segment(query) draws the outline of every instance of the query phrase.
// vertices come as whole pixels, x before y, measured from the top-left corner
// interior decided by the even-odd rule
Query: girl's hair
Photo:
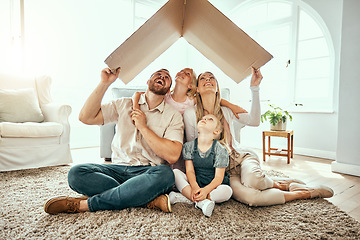
[[[220,141],[222,136],[221,137],[221,132],[222,134],[224,130],[224,126],[222,122],[217,118],[217,124],[216,128],[221,131],[216,138],[216,139]]]
[[[227,147],[228,142],[226,138],[227,134],[226,133],[226,129],[222,126],[224,126],[224,115],[221,108],[220,103],[221,99],[219,85],[217,79],[214,77],[216,81],[217,87],[217,91],[215,96],[214,111],[212,114],[216,116],[218,119],[223,129],[223,130],[220,134],[219,140],[223,145]],[[203,106],[201,95],[198,92],[196,95],[196,113],[197,123],[204,116],[206,115],[205,110]],[[209,73],[213,75],[211,72],[206,72],[199,74],[199,75],[196,82],[196,87],[198,87],[198,85],[201,75],[205,73]]]
[[[197,81],[196,74],[192,68],[185,68],[181,70],[183,70],[188,69],[186,70],[190,70],[191,74],[191,80],[190,87],[187,92],[186,94],[190,99],[194,99],[196,96],[197,95],[196,90],[196,85]],[[170,91],[172,92],[175,90],[173,89]]]
[[[196,87],[197,81],[196,74],[194,70],[190,68],[184,68],[190,70],[191,74],[191,86],[188,90],[187,95],[190,99],[194,99],[196,96]]]

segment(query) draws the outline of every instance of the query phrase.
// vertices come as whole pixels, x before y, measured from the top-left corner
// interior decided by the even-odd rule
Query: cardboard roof
[[[206,0],[170,0],[162,7],[148,20],[113,52],[109,55],[105,61],[110,69],[114,70],[121,66],[119,78],[126,84],[157,58],[181,37],[183,37],[201,53],[221,69],[225,74],[238,83],[251,74],[251,67],[259,68],[272,59],[272,55],[264,49],[236,25],[210,3]]]

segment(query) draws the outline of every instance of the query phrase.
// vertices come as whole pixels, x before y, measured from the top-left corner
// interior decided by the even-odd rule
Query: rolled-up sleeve
[[[182,143],[183,143],[184,135],[184,126],[183,119],[180,113],[179,112],[175,112],[172,117],[171,121],[170,121],[169,125],[165,131],[164,138]]]
[[[105,124],[107,124],[113,122],[117,122],[119,116],[118,113],[118,107],[121,103],[122,102],[121,99],[117,99],[105,104],[102,104],[101,106],[101,110],[103,115],[104,123]]]

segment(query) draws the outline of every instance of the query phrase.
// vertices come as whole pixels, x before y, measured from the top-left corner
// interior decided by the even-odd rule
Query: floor
[[[317,185],[321,184],[329,186],[334,190],[335,194],[333,197],[328,200],[341,209],[360,222],[360,177],[358,177],[331,172],[331,164],[332,160],[303,156],[294,154],[294,157],[288,165],[286,157],[281,157],[271,156],[271,159],[267,155],[266,162],[263,162],[262,168],[265,170],[278,170],[291,177],[300,179],[308,185]],[[91,148],[71,149],[74,164],[89,162],[96,163],[104,163],[104,160],[99,157],[99,147],[95,147]],[[259,156],[262,156],[261,150],[257,150]]]

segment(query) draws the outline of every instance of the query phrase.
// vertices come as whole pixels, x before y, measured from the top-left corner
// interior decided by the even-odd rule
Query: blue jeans
[[[160,195],[170,192],[175,182],[175,178],[172,170],[167,165],[149,166],[127,166],[111,164],[79,164],[71,168],[68,174],[68,181],[70,188],[79,193],[90,197],[87,202],[90,212],[101,210],[119,210],[130,207],[135,207],[144,206],[151,201]]]

